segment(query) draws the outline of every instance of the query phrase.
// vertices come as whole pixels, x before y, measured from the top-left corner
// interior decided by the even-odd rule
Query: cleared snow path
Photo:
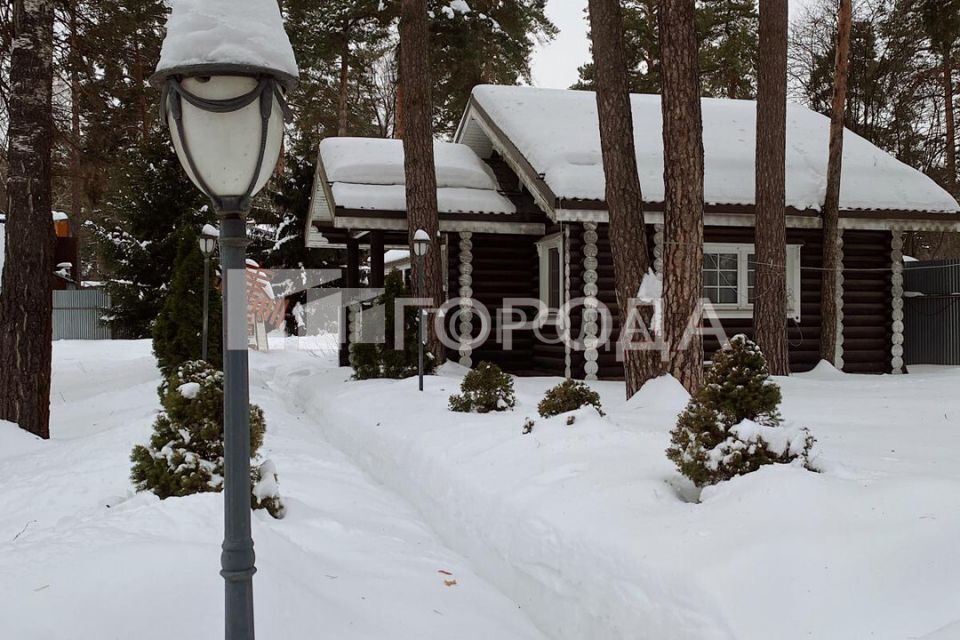
[[[218,576],[222,520],[222,496],[211,494],[161,502],[148,494],[132,495],[128,478],[131,446],[147,440],[158,403],[155,389],[159,380],[148,342],[56,343],[52,442],[40,443],[5,422],[0,425],[0,637],[21,640],[214,638],[222,634],[222,579]],[[321,436],[297,410],[286,405],[272,386],[291,382],[307,372],[333,386],[343,381],[343,374],[306,353],[254,355],[253,398],[267,413],[268,433],[263,453],[276,461],[289,515],[279,522],[258,511],[253,520],[259,570],[254,580],[258,639],[329,638],[340,640],[395,639],[544,639],[517,606],[477,576],[467,561],[445,547],[411,507],[369,478]],[[273,363],[293,362],[280,372]]]
[[[683,393],[664,378],[624,405],[621,384],[597,383],[610,416],[603,420],[590,410],[579,412],[576,424],[568,428],[563,417],[539,421],[531,435],[519,435],[525,416],[535,416],[537,402],[556,379],[518,379],[518,409],[501,415],[452,414],[446,410],[447,397],[458,389],[460,370],[447,364],[441,376],[428,378],[424,394],[416,392],[416,380],[355,383],[320,392],[321,381],[310,376],[290,385],[327,436],[371,474],[409,499],[450,546],[470,558],[482,574],[523,607],[543,631],[555,639],[753,640],[954,638],[960,622],[960,469],[955,462],[960,443],[960,369],[921,370],[911,376],[849,376],[821,372],[783,380],[786,418],[808,426],[821,441],[823,474],[781,465],[705,490],[698,505],[681,498],[692,495],[664,455],[670,427],[684,403]]]

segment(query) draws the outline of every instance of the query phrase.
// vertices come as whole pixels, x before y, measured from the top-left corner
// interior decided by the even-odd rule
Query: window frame
[[[712,303],[713,308],[719,318],[752,318],[754,306],[749,300],[749,255],[755,255],[755,243],[711,243],[704,243],[704,254],[737,254],[737,293],[738,301],[734,303]],[[787,245],[786,257],[787,317],[799,322],[801,315],[801,244]]]
[[[542,304],[547,310],[547,314],[541,314],[540,324],[556,324],[560,310],[566,302],[565,297],[565,263],[563,235],[558,232],[543,237],[536,243],[539,267],[539,283],[538,288],[539,298]],[[558,300],[559,304],[556,308],[550,307],[550,253],[553,249],[557,251],[559,256],[558,265],[559,270],[558,279],[559,285]]]

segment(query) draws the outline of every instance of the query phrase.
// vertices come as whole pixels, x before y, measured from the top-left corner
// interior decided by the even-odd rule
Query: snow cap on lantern
[[[166,0],[172,9],[167,22],[167,33],[162,48],[156,76],[164,76],[210,65],[220,68],[234,65],[239,69],[260,71],[275,74],[288,90],[296,84],[299,73],[295,57],[276,0]]]
[[[188,176],[213,202],[221,213],[246,215],[253,199],[272,175],[282,147],[284,117],[290,117],[284,94],[297,83],[298,69],[276,0],[169,0],[172,7],[158,68],[151,81],[163,90],[162,113],[170,128],[175,149]]]

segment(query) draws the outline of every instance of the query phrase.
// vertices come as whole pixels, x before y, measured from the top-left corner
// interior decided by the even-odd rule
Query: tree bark
[[[694,0],[661,0],[659,14],[659,28],[662,57],[661,66],[665,185],[664,238],[664,338],[670,350],[668,370],[692,394],[703,384],[703,345],[700,336],[691,334],[691,319],[699,326],[699,306],[702,295],[704,179],[704,159],[695,11]]]
[[[760,4],[756,161],[756,278],[754,312],[755,340],[765,355],[771,374],[788,375],[789,369],[786,335],[786,244],[785,221],[785,150],[788,11],[787,0],[765,0]]]
[[[52,292],[54,237],[51,213],[51,176],[53,131],[52,108],[52,75],[53,4],[48,0],[16,0],[14,4],[14,39],[11,53],[8,137],[9,172],[7,183],[6,255],[0,290],[0,419],[8,420],[43,438],[49,438],[49,424],[52,336]]]
[[[954,101],[954,90],[952,76],[952,57],[949,51],[945,51],[943,64],[944,68],[943,77],[945,104],[946,154],[947,188],[954,197],[960,196],[958,189],[956,133]]]
[[[631,103],[623,45],[623,17],[619,0],[589,0],[589,6],[601,144],[606,183],[606,197],[609,214],[609,235],[614,265],[616,289],[621,328],[628,325],[631,301],[636,298],[643,278],[650,266],[644,222],[642,194],[638,176]],[[632,397],[645,382],[659,374],[660,367],[653,351],[642,351],[624,344],[623,357],[627,399]],[[644,313],[644,322],[649,325],[649,313]]]
[[[340,59],[339,87],[338,106],[338,136],[343,137],[348,135],[349,111],[348,106],[349,80],[349,48],[350,42],[347,31],[345,32]]]
[[[80,102],[81,93],[79,75],[80,58],[79,49],[79,40],[77,20],[77,0],[73,0],[69,7],[70,49],[71,118],[70,171],[71,197],[71,212],[77,224],[80,224],[82,213],[82,195],[81,156],[80,147],[81,143]],[[78,275],[80,265],[77,265]]]
[[[401,40],[400,59],[403,82],[402,109],[404,120],[403,143],[405,158],[406,204],[411,256],[415,256],[413,242],[415,231],[423,229],[431,239],[430,249],[423,260],[423,279],[425,291],[419,292],[431,299],[435,307],[443,303],[442,253],[440,243],[432,123],[431,80],[429,61],[429,27],[426,0],[403,0],[401,7],[400,36]],[[427,347],[439,363],[445,361],[445,351],[433,324],[429,323]],[[412,262],[412,278],[414,283],[420,282],[420,260],[414,258]]]
[[[838,19],[838,33],[833,98],[832,105],[826,194],[823,209],[823,260],[821,276],[821,325],[820,358],[837,365],[839,294],[838,280],[841,267],[839,236],[839,204],[842,168],[843,141],[852,18],[852,0],[840,0]]]

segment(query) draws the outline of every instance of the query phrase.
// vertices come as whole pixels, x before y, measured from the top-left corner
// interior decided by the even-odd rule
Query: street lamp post
[[[202,360],[206,362],[208,358],[209,299],[209,291],[210,275],[209,270],[210,260],[216,248],[216,236],[213,235],[214,229],[204,226],[199,241],[200,250],[204,258],[204,277],[203,300],[202,341]]]
[[[413,244],[414,252],[418,262],[417,269],[417,294],[419,298],[424,298],[424,271],[425,257],[429,251],[431,242],[429,234],[424,229],[418,229],[414,235]],[[425,328],[425,321],[426,309],[421,305],[418,311],[418,363],[419,389],[422,393],[424,387],[424,344],[426,339]]]
[[[167,24],[167,33],[158,69],[150,81],[162,90],[161,115],[169,126],[175,150],[188,176],[212,202],[220,219],[220,251],[224,290],[223,308],[224,434],[224,538],[221,557],[221,574],[225,581],[225,636],[227,640],[253,640],[255,636],[252,579],[256,570],[250,518],[250,464],[249,381],[246,324],[246,220],[254,195],[261,190],[274,171],[282,146],[285,117],[290,117],[284,94],[296,84],[296,64],[284,30],[279,8],[274,2],[245,2],[217,0],[203,3],[203,12],[220,11],[219,22],[211,22],[208,15],[197,16],[195,3],[176,3]],[[262,34],[244,41],[243,30],[251,26],[276,32],[269,49],[257,48],[263,44]],[[260,17],[259,24],[251,25],[253,15]]]

